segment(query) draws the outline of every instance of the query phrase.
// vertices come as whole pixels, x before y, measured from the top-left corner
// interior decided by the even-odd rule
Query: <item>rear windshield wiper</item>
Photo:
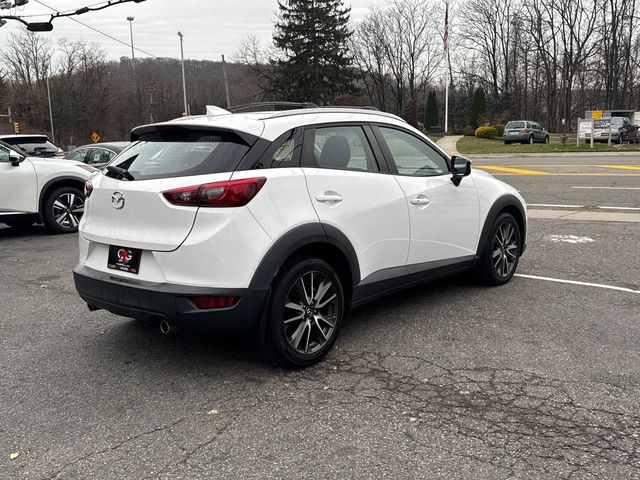
[[[122,168],[114,166],[108,165],[106,168],[108,171],[115,174],[120,178],[130,181],[134,181],[135,179],[132,174],[131,174],[126,170]]]

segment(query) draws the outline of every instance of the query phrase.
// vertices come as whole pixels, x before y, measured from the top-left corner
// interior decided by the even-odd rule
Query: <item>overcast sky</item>
[[[248,34],[254,34],[265,43],[270,42],[273,29],[277,0],[147,0],[142,3],[128,3],[74,17],[86,24],[110,35],[130,45],[129,25],[125,17],[133,15],[134,46],[158,57],[180,57],[178,29],[184,34],[185,48],[185,58],[219,60],[222,53],[231,61],[235,56],[242,42]],[[59,18],[54,21],[54,31],[42,34],[54,43],[63,38],[73,41],[82,38],[92,42],[99,42],[110,60],[131,55],[130,48],[89,29],[68,18]],[[45,4],[59,11],[64,11],[98,3],[101,0],[40,0]],[[386,0],[345,0],[345,5],[352,5],[352,19],[357,20],[363,17],[371,5],[382,5]],[[12,14],[22,15],[43,14],[51,11],[36,0],[30,0],[26,6],[11,10]],[[0,27],[0,50],[6,45],[8,35],[19,30],[18,22],[9,21],[4,27]],[[31,21],[47,21],[49,16],[37,17]],[[147,57],[141,52],[136,51],[136,57]],[[0,10],[0,14],[8,14],[7,10]]]

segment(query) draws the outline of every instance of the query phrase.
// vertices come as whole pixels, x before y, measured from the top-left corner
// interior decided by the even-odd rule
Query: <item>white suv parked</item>
[[[256,331],[286,365],[307,366],[319,361],[330,349],[349,309],[385,294],[442,276],[473,269],[492,284],[503,284],[512,277],[525,246],[527,220],[524,200],[513,188],[478,170],[471,171],[471,162],[461,157],[450,158],[419,131],[393,115],[365,110],[321,109],[235,114],[212,112],[209,116],[192,117],[135,128],[132,133],[133,146],[118,156],[103,172],[93,176],[86,184],[86,210],[80,226],[80,260],[74,271],[76,289],[92,310],[102,308],[125,317],[158,319],[165,334],[174,326]]]
[[[83,187],[86,180],[96,169],[78,162],[63,159],[26,157],[14,147],[0,141],[0,222],[15,227],[27,227],[35,223],[43,222],[52,233],[65,233],[76,232],[84,210],[84,198]]]

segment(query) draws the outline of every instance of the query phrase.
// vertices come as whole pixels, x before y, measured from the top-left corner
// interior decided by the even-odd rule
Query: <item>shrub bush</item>
[[[475,136],[478,138],[482,138],[491,139],[496,137],[497,135],[497,131],[495,127],[491,126],[480,126],[482,127],[478,127],[475,131]]]
[[[496,130],[496,132],[498,137],[503,137],[505,128],[505,125],[501,124],[497,124],[493,126]]]

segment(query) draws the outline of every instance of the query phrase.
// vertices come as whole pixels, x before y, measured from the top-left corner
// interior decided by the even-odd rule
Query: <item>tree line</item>
[[[233,104],[264,100],[307,101],[323,105],[369,105],[402,116],[414,125],[443,126],[445,83],[450,82],[449,125],[453,132],[463,132],[485,122],[500,123],[520,117],[537,121],[554,131],[575,127],[575,119],[590,109],[640,109],[640,32],[637,0],[539,0],[530,3],[513,0],[470,0],[449,4],[449,50],[444,52],[445,4],[442,0],[388,0],[382,7],[373,7],[356,23],[342,0],[279,0],[272,44],[262,46],[256,37],[247,37],[228,70]],[[44,82],[49,77],[56,131],[62,143],[82,143],[94,129],[109,139],[126,138],[132,125],[171,118],[182,114],[180,62],[172,59],[137,59],[134,73],[129,58],[107,63],[99,46],[80,41],[51,45],[44,37],[26,32],[12,36],[0,55],[0,109],[10,104],[27,129],[47,131],[49,125]],[[226,105],[221,63],[191,60],[186,62],[188,94],[192,113],[202,113],[206,104]]]
[[[130,58],[124,57],[117,61],[105,61],[106,54],[99,45],[81,40],[71,42],[64,40],[54,45],[43,35],[26,31],[10,35],[7,43],[0,52],[0,114],[6,114],[7,107],[12,109],[13,122],[18,122],[22,133],[42,133],[50,135],[49,111],[46,83],[49,79],[55,139],[60,146],[90,144],[91,133],[97,131],[103,141],[128,140],[131,129],[137,125],[179,117],[184,109],[180,60],[165,58],[135,59],[135,72]],[[187,60],[185,64],[189,110],[194,114],[206,112],[206,105],[226,105],[222,62]],[[231,99],[236,103],[247,103],[259,97],[258,87],[249,79],[248,67],[232,63],[227,69]],[[6,118],[0,118],[0,133],[12,133],[13,129]]]

